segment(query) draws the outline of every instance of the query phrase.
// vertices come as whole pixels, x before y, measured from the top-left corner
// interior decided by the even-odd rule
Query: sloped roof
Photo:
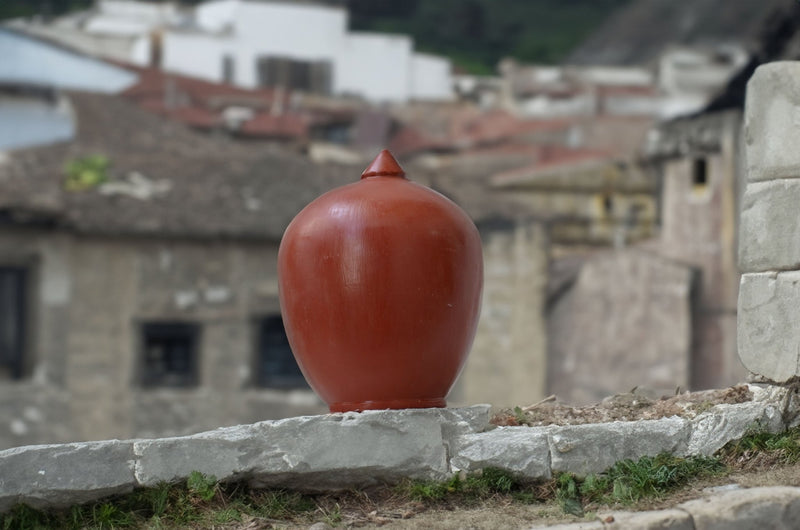
[[[252,238],[278,240],[294,215],[315,197],[332,187],[357,180],[362,169],[333,165],[319,166],[298,155],[251,145],[242,145],[193,132],[184,126],[145,112],[121,97],[73,92],[70,96],[77,123],[77,133],[72,141],[45,147],[18,150],[7,154],[0,163],[0,212],[13,219],[45,216],[57,224],[82,233],[194,237]],[[102,155],[110,161],[110,182],[85,191],[66,191],[64,165],[69,161],[96,154]]]

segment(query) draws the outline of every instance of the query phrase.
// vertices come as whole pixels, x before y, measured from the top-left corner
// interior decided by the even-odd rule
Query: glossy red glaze
[[[446,197],[406,179],[403,171],[389,152],[384,149],[357,182],[330,191],[312,202],[296,216],[285,232],[279,251],[278,267],[282,315],[293,352],[309,384],[334,412],[371,409],[445,407],[445,398],[463,366],[472,343],[478,321],[483,278],[482,252],[478,230],[466,214]]]

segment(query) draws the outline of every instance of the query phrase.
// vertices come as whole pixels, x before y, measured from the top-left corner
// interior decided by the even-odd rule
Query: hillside
[[[778,16],[775,10],[788,9],[797,2],[793,0],[636,0],[624,8],[619,10],[610,17],[568,57],[566,62],[573,64],[599,64],[622,65],[645,64],[651,61],[667,46],[679,44],[693,45],[718,44],[732,42],[755,43],[760,37],[760,33],[768,18]]]

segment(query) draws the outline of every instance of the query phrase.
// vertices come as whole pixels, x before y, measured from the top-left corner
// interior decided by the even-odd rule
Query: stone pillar
[[[786,382],[800,376],[800,62],[776,62],[760,66],[748,83],[745,114],[746,189],[743,197],[740,229],[739,264],[742,272],[738,308],[738,333],[739,355],[744,365],[752,374],[776,382]]]

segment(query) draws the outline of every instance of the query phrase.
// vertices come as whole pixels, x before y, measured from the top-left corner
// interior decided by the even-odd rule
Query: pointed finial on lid
[[[377,156],[365,170],[361,176],[362,179],[375,176],[391,176],[404,178],[405,172],[393,156],[388,150],[384,149]]]

